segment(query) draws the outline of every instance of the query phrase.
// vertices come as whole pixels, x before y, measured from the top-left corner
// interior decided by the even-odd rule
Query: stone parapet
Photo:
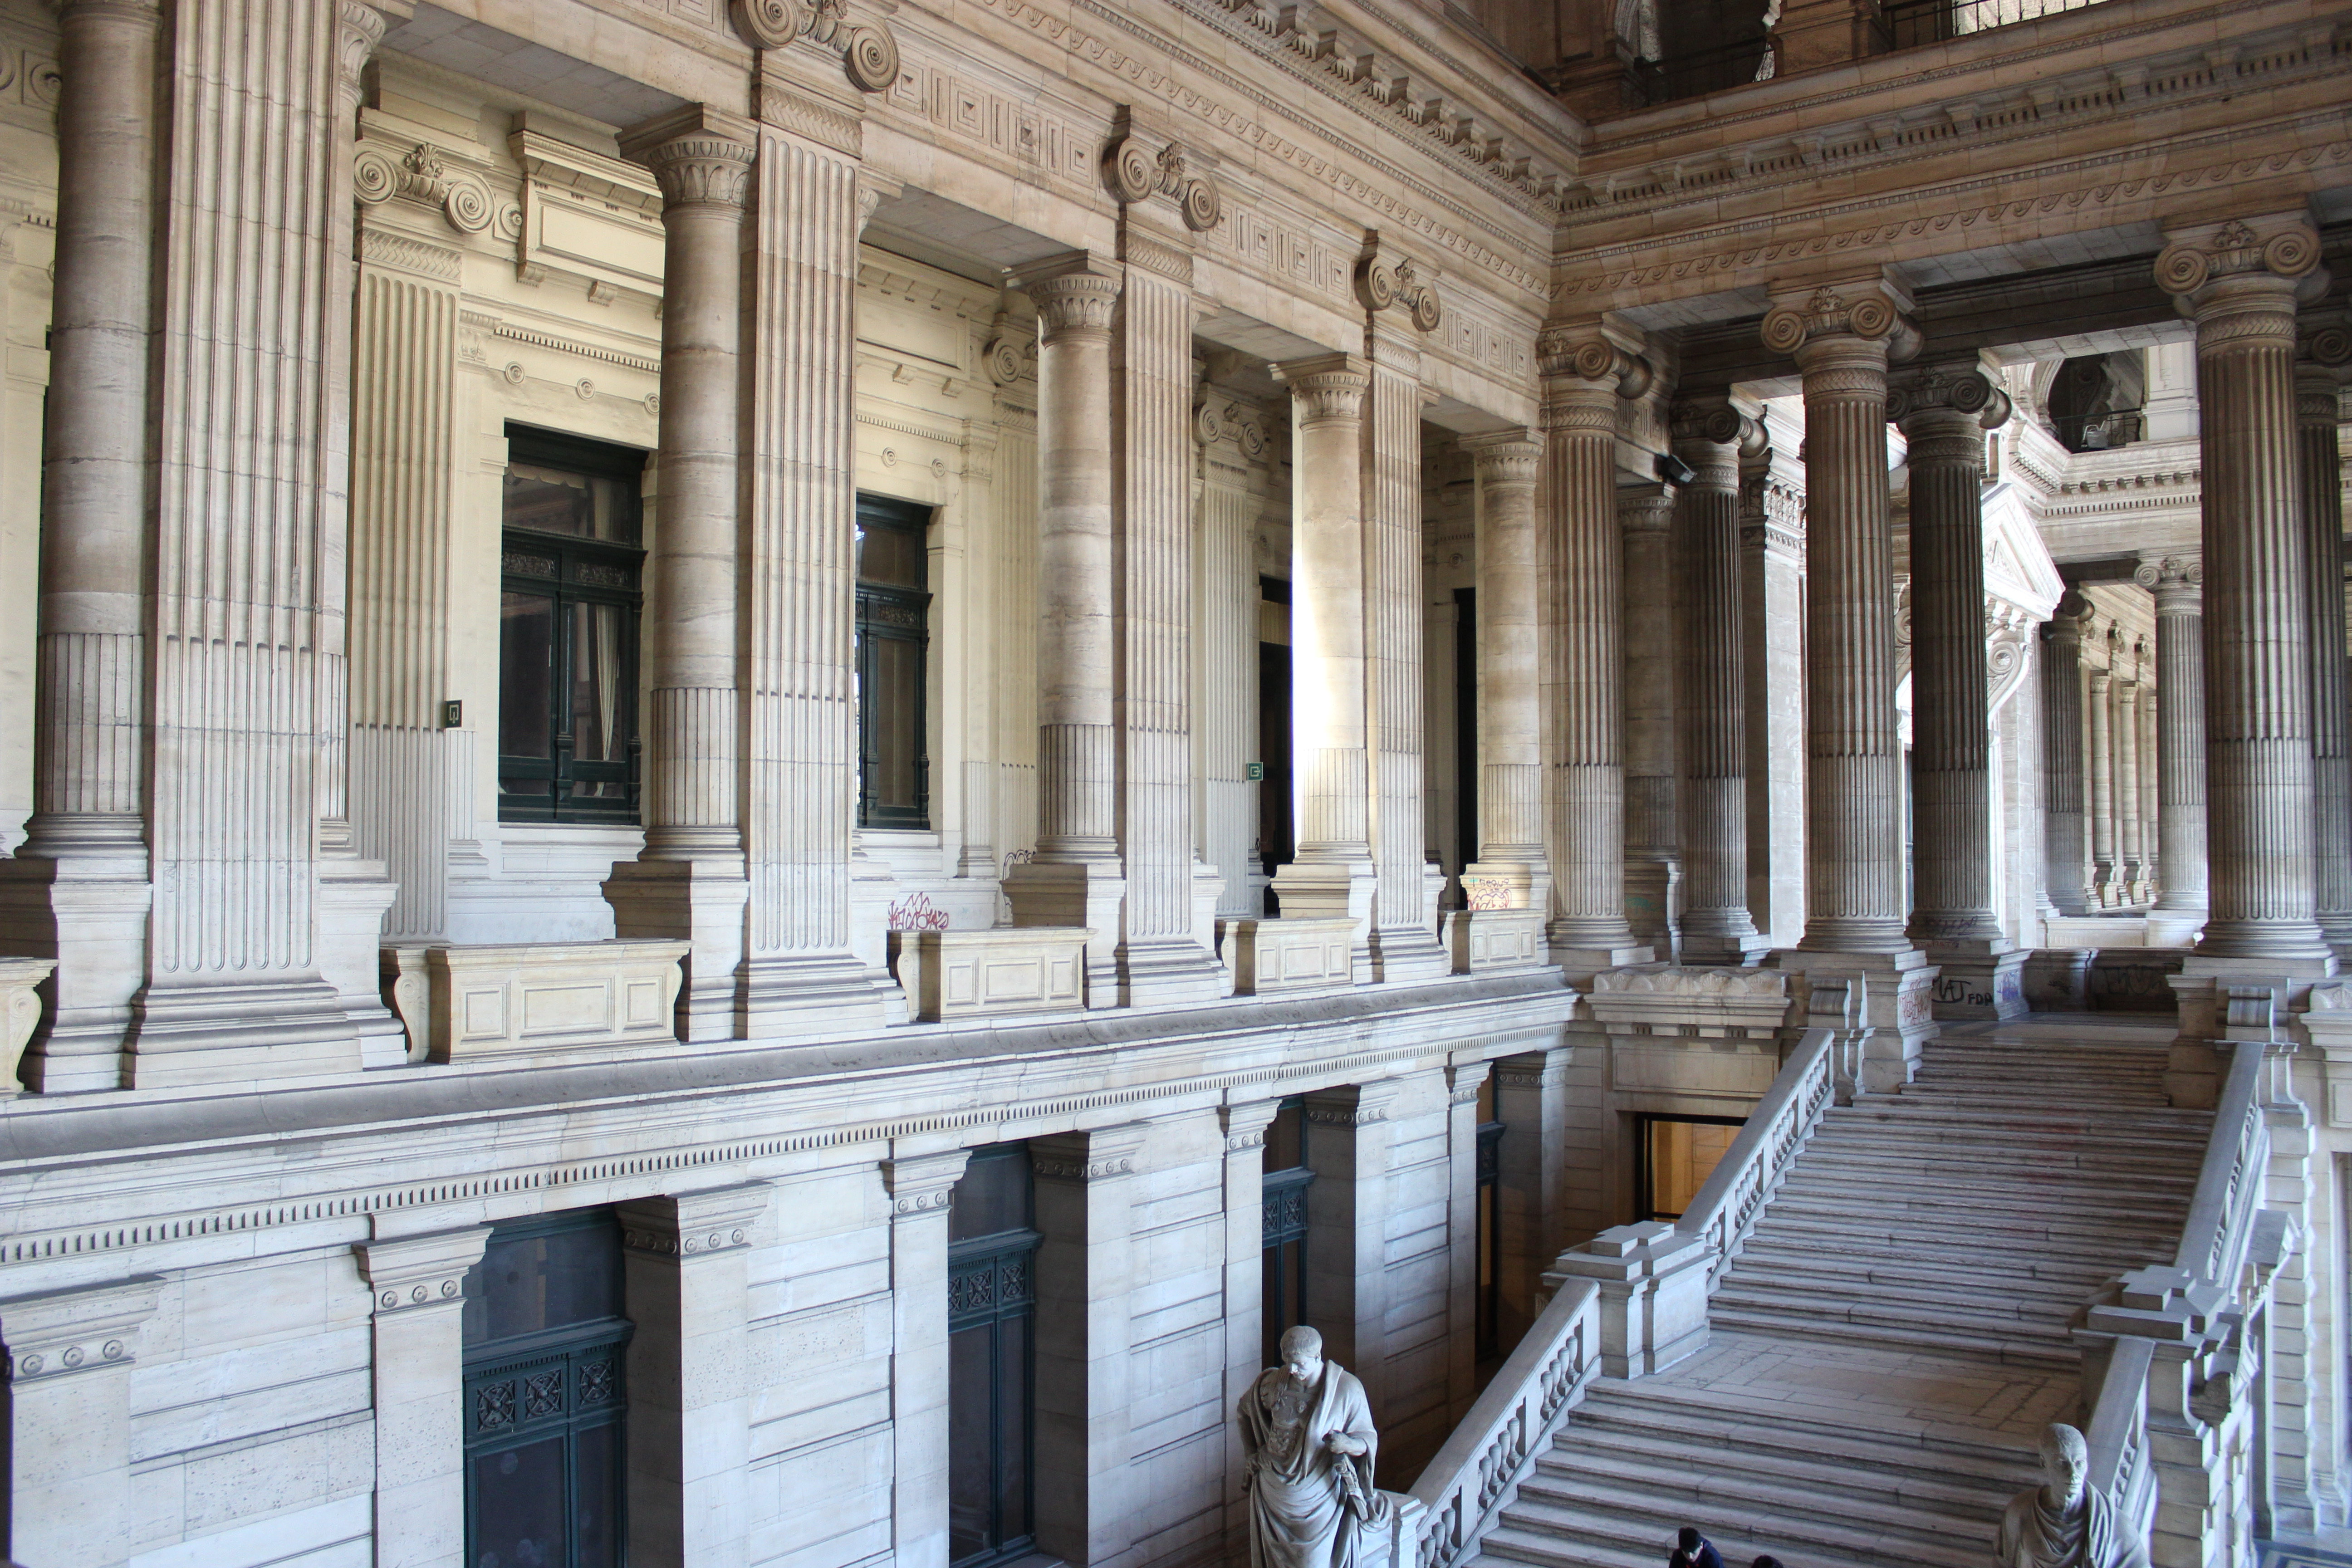
[[[1220,953],[1234,973],[1235,994],[1245,995],[1321,989],[1354,984],[1353,947],[1358,922],[1343,917],[1318,918],[1287,917],[1269,920],[1227,920],[1219,921]]]
[[[989,930],[892,933],[893,966],[917,1018],[928,1022],[963,1017],[1082,1009],[1085,1005],[1085,963],[1092,930],[1081,927],[1012,927]]]
[[[691,945],[684,941],[635,941],[463,946],[388,943],[379,951],[384,1004],[400,1017],[408,1039],[407,1061],[446,1062],[672,1043],[677,1039],[675,1008],[682,980],[679,964]]]

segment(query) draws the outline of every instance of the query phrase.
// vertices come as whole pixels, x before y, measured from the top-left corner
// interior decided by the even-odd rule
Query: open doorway
[[[1744,1123],[1743,1119],[1637,1114],[1635,1120],[1635,1160],[1634,1186],[1638,1220],[1675,1220],[1684,1214],[1726,1153]]]

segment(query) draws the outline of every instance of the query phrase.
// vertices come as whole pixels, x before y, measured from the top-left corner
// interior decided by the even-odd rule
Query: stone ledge
[[[919,1021],[930,1022],[972,1017],[1081,1010],[1085,1004],[1085,957],[1093,931],[1085,927],[1011,927],[988,930],[893,932],[890,938],[891,965]]]
[[[1462,974],[1535,968],[1549,962],[1544,936],[1545,918],[1541,909],[1508,908],[1453,910],[1444,915],[1441,942],[1452,958],[1454,973]]]
[[[409,1036],[408,1061],[446,1062],[676,1043],[675,1008],[688,943],[677,941],[625,940],[588,942],[463,946],[389,943],[380,950],[384,1002],[399,1016]]]
[[[1347,917],[1286,917],[1275,919],[1230,918],[1217,922],[1221,956],[1234,973],[1236,995],[1256,995],[1301,993],[1353,984],[1353,954],[1358,921]]]

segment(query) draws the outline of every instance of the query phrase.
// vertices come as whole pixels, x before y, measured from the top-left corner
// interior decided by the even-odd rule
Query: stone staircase
[[[2047,1421],[2077,1419],[2079,1363],[2067,1325],[2084,1298],[2117,1271],[2170,1260],[2187,1210],[2211,1118],[2167,1107],[2161,1088],[2166,1026],[2048,1018],[1955,1028],[1929,1047],[1916,1081],[1901,1092],[1830,1110],[1714,1296],[1710,1348],[1655,1378],[1598,1383],[1483,1544],[1484,1568],[1660,1568],[1680,1525],[1697,1524],[1737,1568],[1769,1551],[1794,1568],[1981,1567],[2006,1500],[2036,1479],[2034,1447]]]

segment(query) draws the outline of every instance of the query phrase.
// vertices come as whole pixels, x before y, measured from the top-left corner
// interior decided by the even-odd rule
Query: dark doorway
[[[975,1150],[952,1193],[949,1221],[950,1439],[950,1549],[954,1568],[979,1568],[1025,1555],[1034,1544],[1033,1469],[1035,1255],[1041,1237],[1034,1226],[1032,1168],[1026,1143],[1008,1143]]]
[[[1645,1115],[1635,1116],[1635,1184],[1637,1220],[1680,1218],[1746,1123],[1740,1118]]]
[[[1278,867],[1295,858],[1296,846],[1293,809],[1292,650],[1287,642],[1259,641],[1259,715],[1258,752],[1261,767],[1258,855],[1262,871],[1270,879]],[[1291,584],[1280,579],[1260,576],[1262,603],[1287,606],[1291,601]],[[1270,916],[1279,912],[1276,896],[1268,888],[1265,912]]]
[[[1268,1129],[1263,1157],[1262,1316],[1264,1364],[1271,1366],[1279,1361],[1278,1345],[1282,1333],[1306,1321],[1306,1267],[1308,1235],[1307,1198],[1316,1173],[1306,1166],[1307,1125],[1302,1097],[1284,1100]]]
[[[537,1565],[541,1568],[617,1568],[625,1560],[625,1352],[633,1328],[625,1316],[620,1232],[613,1212],[601,1208],[498,1226],[466,1282],[463,1310],[467,1563]]]
[[[1492,1070],[1478,1089],[1475,1157],[1476,1266],[1475,1358],[1482,1363],[1496,1360],[1503,1353],[1500,1340],[1501,1272],[1499,1194],[1499,1148],[1507,1126],[1495,1119],[1495,1085]]]
[[[1465,866],[1475,860],[1479,853],[1477,805],[1479,774],[1477,714],[1478,668],[1475,588],[1464,587],[1454,590],[1455,605],[1454,667],[1457,863],[1448,869],[1458,879]]]

